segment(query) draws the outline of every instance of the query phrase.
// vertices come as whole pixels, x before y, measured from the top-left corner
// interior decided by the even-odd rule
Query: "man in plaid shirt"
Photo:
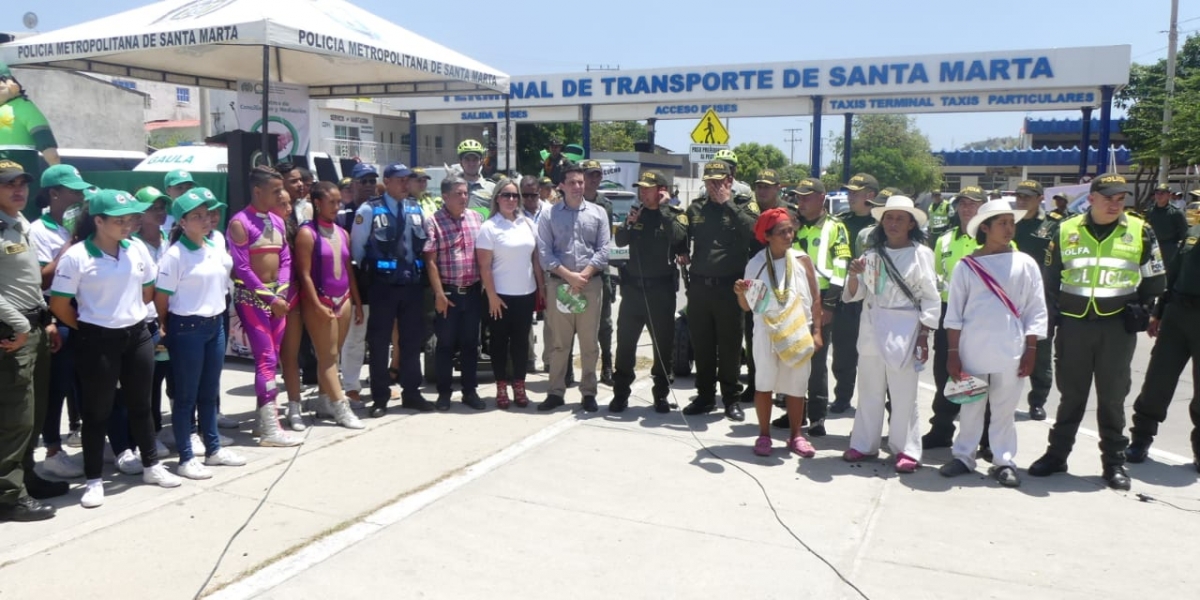
[[[438,396],[435,406],[439,411],[449,410],[451,402],[454,354],[458,350],[461,370],[462,402],[474,410],[483,410],[485,405],[476,392],[479,335],[482,311],[481,281],[475,253],[475,242],[483,219],[477,211],[467,210],[469,194],[467,181],[459,177],[447,177],[441,184],[443,206],[426,221],[427,240],[424,249],[424,258],[435,300],[436,372]]]

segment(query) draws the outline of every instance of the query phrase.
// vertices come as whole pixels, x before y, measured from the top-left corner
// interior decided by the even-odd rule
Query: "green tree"
[[[913,119],[904,115],[864,115],[854,117],[850,173],[864,172],[874,175],[883,187],[897,187],[911,195],[941,187],[942,179],[940,160],[932,154],[928,138],[915,127]],[[828,174],[840,184],[844,167],[839,161],[829,165]],[[845,140],[838,139],[835,144],[835,156],[841,156]]]
[[[1134,64],[1131,68],[1129,84],[1117,92],[1114,98],[1116,107],[1126,109],[1127,115],[1121,131],[1127,136],[1134,161],[1156,172],[1160,153],[1165,147],[1171,165],[1192,164],[1200,152],[1195,143],[1195,133],[1200,124],[1196,108],[1196,99],[1200,91],[1200,36],[1189,36],[1177,56],[1175,94],[1172,100],[1173,115],[1171,132],[1164,141],[1162,133],[1163,108],[1166,101],[1166,60],[1162,59],[1151,65]]]
[[[557,137],[563,140],[565,144],[582,144],[582,124],[577,122],[571,123],[554,123],[522,124],[517,129],[517,167],[520,172],[526,174],[539,174],[542,168],[541,151],[549,149],[549,142],[552,137]],[[635,150],[634,144],[648,140],[648,132],[644,124],[637,122],[593,122],[591,130],[591,152],[631,152]]]
[[[776,170],[784,185],[793,185],[803,179],[810,176],[811,172],[810,166],[801,163],[795,164],[788,164]]]
[[[788,165],[788,159],[782,150],[771,144],[762,145],[752,142],[739,145],[732,149],[738,158],[737,178],[742,181],[751,181],[763,169],[772,169],[779,170]]]

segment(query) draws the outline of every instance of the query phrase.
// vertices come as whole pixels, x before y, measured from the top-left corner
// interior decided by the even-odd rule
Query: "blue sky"
[[[379,0],[355,0],[356,5],[512,75],[582,71],[590,65],[618,66],[623,69],[971,52],[1076,46],[1131,44],[1134,62],[1150,63],[1165,56],[1171,0],[1088,0],[1008,0],[1001,2],[950,0],[889,1],[877,0],[844,0],[837,2],[799,0],[655,2],[624,0],[588,3],[534,1],[422,3]],[[33,0],[5,0],[0,16],[0,31],[22,31],[21,14],[36,11],[42,33],[148,4],[141,0],[63,0],[47,4]],[[1025,112],[918,116],[917,125],[930,139],[934,149],[948,149],[971,141],[1019,133]],[[732,143],[771,143],[789,153],[787,128],[801,128],[795,154],[797,162],[807,160],[810,118],[740,118],[730,121]],[[659,121],[659,144],[685,151],[693,121]],[[1179,14],[1181,39],[1200,28],[1200,2],[1182,0]],[[824,120],[825,131],[841,134],[841,117]],[[1078,112],[1032,113],[1036,117],[1078,117]]]

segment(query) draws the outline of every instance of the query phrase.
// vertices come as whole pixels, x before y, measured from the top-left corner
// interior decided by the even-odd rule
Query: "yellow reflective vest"
[[[1058,242],[1063,264],[1060,293],[1058,303],[1061,314],[1082,319],[1091,309],[1098,316],[1110,316],[1121,312],[1127,303],[1137,299],[1137,290],[1142,278],[1140,263],[1143,252],[1143,234],[1144,222],[1140,218],[1127,215],[1104,241],[1098,241],[1084,225],[1086,215],[1079,215],[1062,222],[1059,229]]]

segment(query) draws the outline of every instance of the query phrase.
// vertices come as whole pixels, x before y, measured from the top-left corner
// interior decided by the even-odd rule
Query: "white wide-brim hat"
[[[871,209],[871,216],[878,222],[882,222],[883,215],[887,212],[892,211],[899,211],[906,212],[913,216],[919,226],[924,226],[927,221],[927,215],[922,211],[916,207],[912,199],[905,196],[895,195],[888,198],[885,204]]]
[[[997,199],[986,202],[979,208],[977,213],[968,223],[966,227],[966,232],[970,237],[974,238],[977,234],[980,225],[988,219],[997,216],[1007,214],[1012,214],[1015,220],[1019,220],[1025,215],[1026,211],[1013,209],[1007,200]]]

